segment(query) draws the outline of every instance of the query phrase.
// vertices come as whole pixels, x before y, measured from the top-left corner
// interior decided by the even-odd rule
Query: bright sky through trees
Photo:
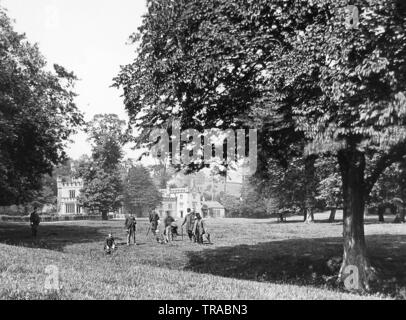
[[[7,8],[9,16],[16,21],[15,28],[18,32],[25,33],[30,42],[39,42],[40,50],[50,64],[58,63],[75,72],[81,80],[77,83],[76,91],[79,95],[77,99],[78,106],[85,114],[86,120],[90,120],[95,114],[104,113],[116,113],[123,119],[127,119],[119,90],[110,87],[113,78],[118,74],[120,65],[128,64],[134,56],[134,47],[126,44],[130,34],[136,31],[141,22],[142,16],[146,11],[146,4],[144,0],[122,0],[118,1],[104,0],[37,0],[33,1],[21,0],[0,0],[0,5]],[[83,132],[75,136],[75,141],[68,153],[72,158],[77,158],[84,153],[90,153],[90,147],[86,141],[86,136]]]

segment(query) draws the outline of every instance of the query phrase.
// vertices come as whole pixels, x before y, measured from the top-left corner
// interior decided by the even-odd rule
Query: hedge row
[[[101,216],[99,215],[95,216],[94,214],[93,216],[87,215],[71,215],[55,216],[51,216],[41,215],[41,222],[52,222],[73,221],[80,221],[97,220],[101,220]],[[0,216],[0,221],[7,222],[27,222],[27,224],[30,220],[30,216]]]

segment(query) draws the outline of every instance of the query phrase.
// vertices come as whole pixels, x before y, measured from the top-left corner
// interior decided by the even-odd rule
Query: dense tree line
[[[123,161],[123,146],[127,143],[129,136],[125,121],[119,119],[116,114],[99,114],[94,117],[93,120],[87,123],[86,128],[92,147],[92,153],[91,157],[84,157],[78,161],[77,167],[76,177],[83,179],[84,186],[79,197],[79,202],[88,212],[101,214],[104,220],[108,220],[108,213],[112,212],[116,212],[122,207],[125,213],[130,213],[141,215],[144,209],[155,209],[161,202],[160,193],[151,178],[147,169],[140,165],[135,167],[131,160]]]
[[[135,166],[131,166],[124,181],[124,197],[123,201],[124,209],[129,213],[131,213],[141,217],[146,213],[159,207],[162,202],[162,196],[157,187],[153,182],[150,173],[148,169],[140,165]]]

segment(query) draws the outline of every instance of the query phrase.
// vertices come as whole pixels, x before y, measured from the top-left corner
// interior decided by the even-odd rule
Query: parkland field
[[[146,220],[138,220],[137,245],[127,246],[123,221],[108,221],[45,223],[40,225],[38,239],[32,240],[28,224],[10,223],[0,223],[0,299],[179,299],[375,299],[406,298],[406,226],[389,223],[378,224],[376,217],[366,219],[366,236],[371,260],[381,274],[383,281],[381,287],[372,295],[359,295],[345,292],[336,282],[342,253],[342,223],[326,223],[328,215],[318,214],[316,223],[306,224],[297,217],[289,218],[286,223],[279,223],[272,219],[261,220],[249,219],[230,219],[208,220],[207,224],[214,244],[199,245],[191,243],[187,237],[179,237],[172,243],[164,245],[157,243],[148,233],[148,224]],[[54,291],[45,289],[48,266],[57,266],[60,291]],[[118,250],[111,255],[105,255],[103,251],[104,239],[110,232],[117,238]]]

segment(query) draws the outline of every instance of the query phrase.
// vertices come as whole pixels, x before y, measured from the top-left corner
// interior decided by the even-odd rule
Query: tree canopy
[[[93,212],[97,212],[102,214],[103,219],[108,219],[108,213],[115,211],[121,207],[122,203],[122,192],[123,188],[120,169],[120,164],[123,157],[123,152],[122,147],[125,140],[125,121],[120,120],[116,114],[107,114],[105,115],[96,115],[92,121],[87,124],[87,131],[89,135],[89,139],[92,143],[92,155],[91,159],[83,159],[79,165],[78,174],[84,181],[84,185],[79,200],[82,206]]]
[[[123,201],[124,207],[127,212],[142,216],[144,210],[152,210],[157,208],[162,202],[162,196],[155,184],[154,184],[149,172],[146,168],[140,165],[138,165],[133,167],[129,168],[127,176],[124,181],[124,199]]]
[[[54,65],[53,71],[48,71],[46,61],[41,54],[37,45],[30,44],[23,35],[14,31],[13,26],[4,9],[0,7],[0,158],[0,205],[6,205],[26,203],[32,200],[33,192],[40,190],[43,174],[51,174],[54,166],[66,158],[65,149],[67,143],[77,127],[82,124],[82,116],[75,104],[74,86],[76,79],[75,75],[58,65]]]

